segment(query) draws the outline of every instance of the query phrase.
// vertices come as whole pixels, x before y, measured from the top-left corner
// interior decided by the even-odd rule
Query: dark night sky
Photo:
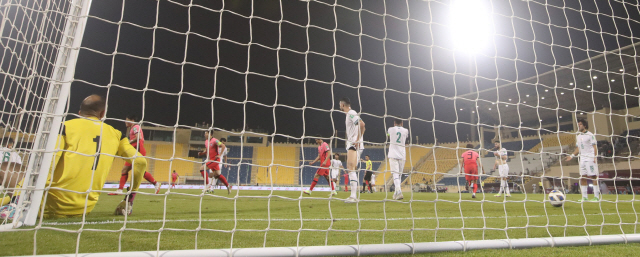
[[[406,119],[411,117],[410,128],[413,135],[420,136],[420,143],[433,142],[434,134],[441,143],[466,139],[470,126],[455,123],[457,119],[468,122],[470,114],[455,107],[454,102],[443,98],[469,93],[469,55],[453,52],[449,26],[449,1],[407,1],[386,1],[386,11],[390,16],[377,15],[385,12],[385,1],[362,1],[364,11],[357,13],[361,3],[357,1],[339,1],[336,8],[317,2],[287,1],[224,1],[194,1],[190,9],[185,1],[149,1],[94,0],[92,6],[72,87],[69,112],[76,113],[80,101],[90,93],[108,95],[108,118],[123,119],[128,112],[143,115],[144,123],[165,126],[192,126],[197,122],[208,122],[220,129],[263,128],[273,133],[295,137],[321,135],[329,137],[333,128],[344,131],[344,115],[338,109],[338,100],[344,96],[351,97],[354,110],[363,112],[362,117],[367,125],[366,141],[385,142],[385,127],[392,126],[392,118],[382,119],[385,114]],[[540,74],[553,69],[553,65],[565,65],[637,42],[638,38],[631,39],[631,30],[640,31],[640,11],[635,5],[602,1],[538,1],[486,1],[491,11],[495,32],[486,48],[475,56],[477,88],[482,90]],[[383,43],[380,39],[385,37],[385,23],[388,40]],[[337,18],[334,48],[333,30]],[[377,65],[385,62],[385,49],[388,66]],[[309,18],[311,26],[307,32],[306,25]],[[363,36],[358,37],[361,23]],[[280,51],[275,51],[281,38]]]

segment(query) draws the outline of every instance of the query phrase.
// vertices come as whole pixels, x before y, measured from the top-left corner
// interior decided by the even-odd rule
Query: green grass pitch
[[[300,192],[274,191],[270,199],[268,191],[240,191],[236,199],[236,190],[227,198],[226,190],[217,190],[214,195],[197,196],[198,190],[174,190],[168,195],[137,195],[133,215],[129,217],[125,227],[123,216],[113,216],[113,210],[123,197],[102,194],[96,208],[86,218],[84,226],[81,218],[45,219],[37,232],[31,227],[0,233],[0,255],[33,255],[34,237],[37,241],[37,254],[75,253],[79,237],[79,253],[146,250],[165,250],[259,247],[296,246],[298,236],[300,246],[323,245],[335,245],[360,244],[401,243],[422,242],[539,237],[637,233],[637,202],[630,196],[605,195],[600,203],[586,203],[566,202],[564,208],[557,208],[542,202],[543,194],[528,194],[515,194],[505,201],[490,194],[479,194],[476,200],[468,194],[405,193],[404,202],[382,200],[391,198],[392,193],[361,194],[361,199],[379,201],[348,204],[338,200],[328,200],[328,192],[314,192],[311,197],[301,196]],[[638,253],[635,245],[621,246],[577,247],[577,249],[600,249],[605,252],[610,247],[623,247],[622,252]],[[492,255],[505,253],[501,250],[488,250],[469,254]],[[552,249],[530,249],[525,253],[551,254]],[[577,201],[580,195],[568,195],[568,200]],[[349,193],[339,192],[337,198],[347,198]],[[360,229],[359,233],[351,232]]]

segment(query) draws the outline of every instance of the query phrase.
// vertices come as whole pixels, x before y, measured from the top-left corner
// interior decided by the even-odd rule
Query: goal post
[[[47,178],[56,154],[56,144],[61,126],[65,119],[71,84],[74,78],[75,68],[92,0],[72,0],[69,4],[68,13],[63,15],[65,24],[62,33],[62,37],[59,42],[45,42],[44,36],[59,28],[50,26],[48,16],[54,13],[59,6],[53,6],[65,2],[45,1],[46,7],[42,10],[33,10],[39,14],[41,21],[40,26],[32,28],[37,31],[38,39],[34,43],[34,52],[39,53],[38,48],[45,44],[54,44],[57,49],[57,55],[55,60],[49,60],[37,58],[33,58],[32,70],[37,70],[41,63],[55,61],[55,65],[48,84],[45,103],[38,117],[39,123],[36,134],[23,183],[18,200],[16,212],[11,228],[17,228],[23,225],[34,226],[39,215]],[[5,229],[10,224],[4,224]]]

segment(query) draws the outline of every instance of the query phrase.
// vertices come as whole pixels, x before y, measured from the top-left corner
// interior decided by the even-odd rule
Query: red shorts
[[[477,165],[472,166],[470,165],[465,165],[464,170],[466,175],[465,176],[466,180],[468,181],[477,180],[478,178],[478,169]]]
[[[206,165],[208,168],[214,171],[219,171],[220,169],[220,163],[216,162],[207,162]]]
[[[330,171],[329,167],[331,167],[328,165],[320,165],[322,166],[318,169],[316,174],[322,176],[328,176],[330,175]]]
[[[146,150],[143,145],[141,148],[140,146],[139,152],[142,156],[146,156]],[[127,162],[125,162],[124,166],[129,167],[133,166],[132,165],[131,163]],[[131,145],[135,148],[137,147],[135,145]]]

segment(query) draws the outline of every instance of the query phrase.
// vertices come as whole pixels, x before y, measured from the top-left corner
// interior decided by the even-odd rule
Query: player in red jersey
[[[346,173],[343,175],[344,177],[345,190],[343,191],[348,192],[349,190],[349,183],[350,183],[349,179],[349,175],[350,174]]]
[[[320,140],[320,135],[317,135],[316,143],[319,144],[318,151],[318,155],[316,159],[309,164],[312,165],[319,161],[320,161],[320,167],[317,171],[312,182],[309,190],[302,191],[309,196],[318,182],[319,177],[324,176],[330,186],[332,190],[330,195],[336,195],[335,188],[334,184],[331,181],[329,175],[331,163],[329,145],[321,139]]]
[[[205,178],[206,183],[205,190],[208,190],[209,186],[209,176],[213,177],[217,179],[222,182],[227,188],[229,195],[231,192],[231,187],[228,183],[226,179],[221,173],[220,165],[221,161],[221,157],[222,153],[226,150],[226,146],[219,140],[215,138],[211,137],[207,130],[205,133],[206,142],[205,140],[205,145],[206,149],[199,154],[202,155],[208,154],[207,162],[202,166],[200,172]],[[207,175],[205,172],[207,168],[211,170],[211,174]]]
[[[460,164],[464,171],[466,175],[465,176],[466,179],[473,191],[472,198],[476,198],[478,174],[478,162],[484,174],[484,170],[482,166],[482,163],[478,161],[479,157],[479,154],[473,150],[474,145],[470,144],[466,144],[466,148],[470,149],[462,154]]]
[[[172,182],[171,187],[174,188],[177,183],[176,183],[179,177],[178,173],[174,170],[171,175],[172,177]]]
[[[132,146],[138,150],[138,152],[144,156],[146,156],[146,150],[144,146],[144,137],[143,132],[138,123],[138,119],[136,115],[131,114],[126,116],[126,120],[125,124],[129,133],[129,141]],[[121,172],[121,177],[118,188],[115,193],[109,193],[109,195],[115,195],[122,194],[124,186],[127,180],[128,180],[129,172],[132,168],[131,163],[126,161]],[[144,177],[148,182],[154,185],[155,189],[155,193],[158,194],[161,187],[161,183],[156,181],[152,175],[148,172],[145,172]]]

